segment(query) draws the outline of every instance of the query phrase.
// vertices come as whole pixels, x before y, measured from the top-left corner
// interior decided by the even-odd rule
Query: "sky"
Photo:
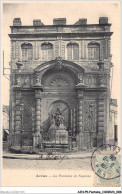
[[[2,9],[1,13],[2,15],[2,19],[1,26],[2,24],[1,33],[1,51],[5,50],[4,51],[4,56],[5,67],[8,68],[10,60],[10,39],[8,35],[10,32],[10,27],[13,23],[13,19],[17,17],[21,17],[22,25],[32,25],[34,19],[40,19],[45,25],[49,25],[53,24],[53,18],[62,18],[62,17],[67,19],[67,24],[73,24],[81,18],[87,18],[87,24],[98,24],[99,20],[99,17],[108,17],[109,21],[112,25],[111,30],[113,33],[111,40],[111,45],[112,63],[114,64],[113,71],[112,94],[112,98],[117,98],[119,104],[120,97],[119,99],[120,93],[120,37],[120,9],[119,2],[109,1],[88,1],[48,1],[42,2],[44,1],[26,2],[20,2],[14,1],[12,2],[4,2],[2,5]],[[6,78],[1,75],[2,91],[2,104],[7,105],[9,104],[9,82]],[[1,53],[1,74],[2,72],[3,65],[2,56],[2,51]]]

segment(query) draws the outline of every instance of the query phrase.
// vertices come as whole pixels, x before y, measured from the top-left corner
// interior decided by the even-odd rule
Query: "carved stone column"
[[[33,144],[34,148],[36,146],[40,146],[42,142],[41,127],[41,90],[37,89],[35,91],[35,130],[33,136]]]
[[[35,109],[36,113],[35,112],[36,119],[36,132],[39,133],[40,133],[41,117],[41,99],[36,98],[36,111]]]
[[[73,111],[73,117],[74,115],[73,119],[74,117],[73,122],[73,130],[74,128],[73,133],[74,134],[76,130],[76,108],[74,108]]]
[[[83,127],[83,100],[84,99],[80,98],[78,100],[78,132],[81,133],[82,133]]]
[[[83,126],[83,92],[84,94],[83,90],[78,90],[78,103],[77,118],[78,125],[77,134],[77,145],[78,149],[82,149],[84,145],[84,141]]]

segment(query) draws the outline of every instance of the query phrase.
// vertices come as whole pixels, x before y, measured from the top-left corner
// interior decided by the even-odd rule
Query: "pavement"
[[[85,152],[85,151],[73,153],[58,153],[50,154],[50,155],[44,152],[43,154],[42,152],[38,154],[25,154],[21,153],[21,154],[12,153],[8,151],[4,150],[6,151],[3,151],[3,158],[14,159],[19,159],[34,160],[57,160],[72,159],[78,159],[91,158],[92,154],[92,152]]]

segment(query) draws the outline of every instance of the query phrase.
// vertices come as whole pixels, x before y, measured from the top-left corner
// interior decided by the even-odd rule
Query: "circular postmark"
[[[91,157],[91,166],[96,175],[103,179],[109,180],[114,179],[120,177],[120,147],[114,145],[106,144],[104,145],[102,145],[94,150]]]

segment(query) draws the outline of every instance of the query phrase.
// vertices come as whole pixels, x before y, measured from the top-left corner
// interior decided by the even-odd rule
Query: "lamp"
[[[103,60],[98,60],[100,61],[96,64],[99,66],[99,70],[104,70],[104,62],[101,61]]]
[[[23,65],[19,59],[18,63],[17,61],[16,64],[18,71],[20,71],[22,66],[23,66]]]

